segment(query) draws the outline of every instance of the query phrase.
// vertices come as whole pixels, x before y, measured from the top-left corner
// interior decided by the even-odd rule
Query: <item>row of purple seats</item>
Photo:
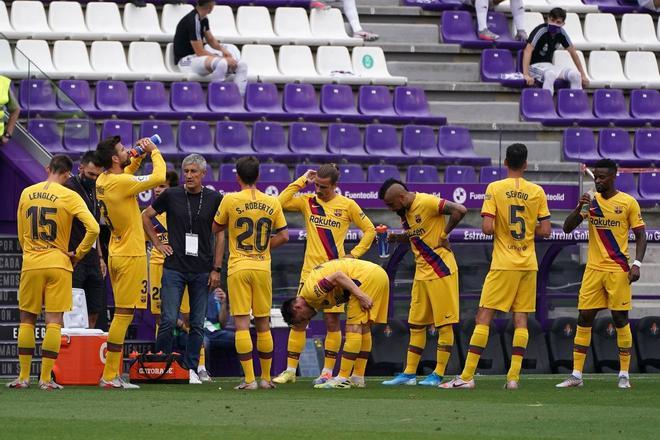
[[[632,90],[630,97],[630,106],[629,110],[622,90],[614,89],[603,89],[595,90],[593,96],[593,112],[587,95],[584,90],[562,89],[557,92],[557,106],[556,111],[552,95],[548,90],[534,88],[523,90],[520,103],[521,114],[524,119],[530,121],[541,121],[543,125],[556,126],[572,125],[591,126],[605,126],[612,125],[629,127],[647,125],[660,126],[660,91],[650,89]]]
[[[483,48],[496,47],[506,49],[522,49],[526,44],[526,42],[516,40],[512,34],[506,16],[499,12],[489,11],[487,17],[487,25],[490,30],[501,37],[494,42],[482,40],[478,38],[475,20],[470,11],[451,10],[453,11],[444,11],[441,18],[441,23],[442,41],[445,43],[455,43],[467,48]]]
[[[133,86],[132,96],[126,83],[122,81],[98,81],[94,93],[86,80],[63,80],[59,82],[60,91],[56,92],[50,82],[45,80],[23,80],[20,84],[19,100],[24,112],[46,116],[56,113],[82,111],[94,118],[138,118],[180,119],[187,118],[214,120],[226,118],[241,120],[255,120],[263,118],[278,120],[305,120],[319,122],[335,121],[364,123],[379,122],[400,124],[411,123],[445,125],[446,117],[432,115],[424,92],[421,88],[409,87],[397,87],[392,94],[387,86],[360,86],[357,109],[350,85],[323,85],[319,98],[311,84],[286,84],[281,99],[276,85],[271,83],[249,83],[243,100],[236,85],[230,82],[211,82],[206,93],[199,82],[173,82],[169,92],[163,82],[145,81],[136,81]]]
[[[461,0],[403,0],[402,4],[406,6],[414,6],[419,7],[425,10],[442,11],[449,10],[472,9]]]
[[[301,7],[306,8],[310,6],[310,0],[215,0],[216,5],[225,5],[234,7],[245,6],[285,7],[287,6],[292,7]],[[171,0],[146,0],[146,3],[152,3],[156,5],[160,5],[168,3],[171,3]],[[180,3],[188,3],[192,5],[196,4],[198,0],[187,0]],[[93,1],[98,1],[96,0],[76,0],[80,3],[84,4]],[[115,3],[129,3],[133,0],[116,0]],[[51,0],[41,0],[45,3],[50,3]]]
[[[581,0],[588,5],[596,5],[601,12],[614,14],[618,15],[622,14],[638,12],[647,13],[655,13],[642,7],[634,0]]]
[[[312,123],[293,123],[289,128],[288,140],[283,126],[279,123],[258,121],[253,124],[251,137],[247,126],[241,122],[220,121],[216,124],[214,137],[210,125],[204,121],[181,121],[175,138],[173,126],[163,121],[143,121],[140,125],[138,138],[158,134],[162,138],[161,151],[167,155],[188,154],[194,152],[229,158],[250,154],[265,158],[275,158],[280,160],[327,159],[335,157],[350,158],[361,161],[379,161],[385,157],[396,163],[413,163],[420,160],[442,163],[490,164],[490,158],[476,156],[468,129],[462,127],[446,126],[440,127],[437,140],[433,128],[428,126],[404,126],[401,141],[393,125],[373,124],[366,127],[363,137],[359,126],[348,124],[329,124],[326,141],[320,126]],[[96,146],[99,138],[94,121],[75,119],[65,121],[63,136],[58,129],[57,121],[49,119],[29,119],[28,130],[47,150],[54,152],[67,151],[80,153]],[[119,134],[126,145],[136,140],[131,121],[108,120],[103,123],[101,138]]]
[[[616,161],[622,166],[648,166],[652,164],[660,167],[660,129],[640,129],[635,132],[634,139],[634,149],[631,142],[629,133],[622,129],[604,129],[600,131],[597,143],[592,130],[584,128],[569,128],[564,131],[563,138],[563,155],[565,160],[592,164],[603,158],[608,158]]]
[[[642,208],[653,207],[656,203],[660,203],[660,172],[651,171],[639,173],[638,178],[638,182],[636,185],[634,174],[630,173],[618,173],[615,184],[617,189],[630,195],[638,201]]]

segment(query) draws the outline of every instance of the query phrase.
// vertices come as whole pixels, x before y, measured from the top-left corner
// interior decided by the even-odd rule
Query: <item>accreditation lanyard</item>
[[[199,239],[198,234],[193,233],[193,226],[194,220],[198,219],[200,215],[202,207],[203,199],[203,193],[204,188],[202,187],[200,194],[200,198],[197,213],[193,218],[190,204],[188,191],[184,189],[186,195],[186,199],[188,216],[190,227],[188,232],[185,237],[185,251],[186,255],[198,257],[198,251]]]

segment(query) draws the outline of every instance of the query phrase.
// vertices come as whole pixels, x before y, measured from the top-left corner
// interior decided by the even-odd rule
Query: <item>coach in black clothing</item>
[[[73,288],[84,289],[86,298],[89,324],[89,328],[95,328],[99,314],[104,308],[104,280],[107,270],[98,240],[94,249],[85,255],[81,261],[74,267],[73,276]],[[97,178],[102,171],[102,167],[94,151],[87,151],[82,157],[79,167],[79,174],[71,177],[65,182],[64,186],[79,194],[98,223],[100,214],[96,197],[95,184]],[[69,251],[74,251],[82,240],[85,234],[85,228],[79,220],[74,219],[70,236]]]
[[[224,234],[216,234],[215,249],[213,245],[212,226],[214,217],[222,199],[220,194],[202,186],[202,179],[206,173],[207,163],[201,155],[192,154],[183,159],[183,172],[185,179],[185,185],[166,189],[151,206],[144,211],[142,216],[144,228],[155,247],[166,256],[163,270],[161,294],[161,319],[156,342],[156,351],[171,352],[174,338],[173,332],[175,328],[184,289],[187,285],[190,299],[190,330],[186,350],[185,362],[190,370],[191,383],[200,383],[196,373],[199,362],[199,354],[203,341],[203,326],[206,313],[208,293],[219,285],[220,277],[220,268],[214,265],[214,259],[218,258],[217,251],[224,243]],[[152,225],[151,218],[166,211],[169,245],[162,245]]]

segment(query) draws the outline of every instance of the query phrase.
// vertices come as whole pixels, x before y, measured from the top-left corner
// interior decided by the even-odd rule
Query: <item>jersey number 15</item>
[[[32,206],[26,210],[26,218],[30,218],[31,232],[32,239],[36,240],[40,239],[49,242],[51,242],[55,240],[57,236],[57,224],[54,219],[47,217],[50,215],[57,215],[57,208]]]

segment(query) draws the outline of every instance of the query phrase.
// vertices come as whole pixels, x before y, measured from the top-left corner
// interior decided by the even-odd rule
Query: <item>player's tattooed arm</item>
[[[373,302],[370,297],[365,294],[349,276],[342,272],[338,271],[325,277],[325,279],[335,286],[339,285],[342,289],[346,290],[358,300],[362,309],[367,310],[371,309]]]
[[[564,220],[563,231],[566,233],[570,233],[581,224],[584,218],[582,215],[582,209],[585,204],[588,205],[592,199],[588,193],[584,193],[580,199],[578,204],[574,210],[569,213],[568,217]]]
[[[451,232],[458,224],[464,217],[467,213],[467,209],[462,205],[445,200],[442,209],[442,213],[450,216],[445,226],[444,235],[448,236]]]

